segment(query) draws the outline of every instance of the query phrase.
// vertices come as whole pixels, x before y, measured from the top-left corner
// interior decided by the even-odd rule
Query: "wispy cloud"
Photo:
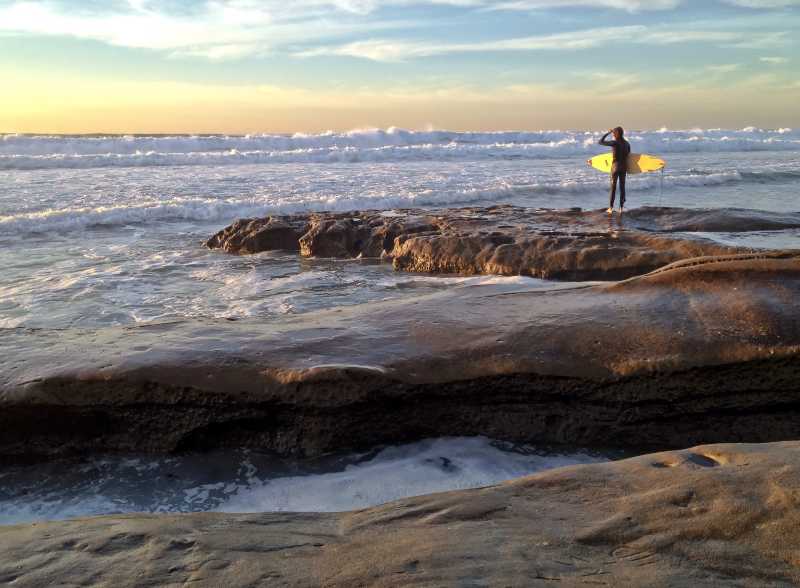
[[[506,10],[533,10],[547,8],[582,7],[615,9],[630,12],[657,11],[674,9],[683,3],[683,0],[555,0],[512,0],[497,2],[491,2],[487,0],[483,4],[493,9]]]
[[[800,0],[724,0],[726,3],[747,8],[760,9],[767,9],[784,8],[794,6],[800,6]]]
[[[788,58],[776,56],[766,56],[760,58],[760,61],[772,65],[779,65],[784,64],[789,62]]]
[[[62,2],[19,1],[4,5],[0,0],[0,33],[71,37],[98,41],[117,46],[164,51],[180,55],[196,55],[217,59],[259,54],[301,39],[307,41],[333,39],[352,34],[402,28],[413,26],[407,21],[389,21],[361,18],[374,9],[375,2],[368,0],[294,0],[290,2],[243,0],[208,0],[189,12],[170,12],[164,8],[164,3],[145,0],[128,0],[121,5],[111,3],[103,10],[81,11]]]
[[[723,74],[731,73],[736,71],[740,69],[743,65],[736,63],[731,64],[708,65],[705,69],[712,73]]]
[[[337,55],[360,57],[376,61],[395,61],[452,53],[587,49],[619,42],[665,45],[695,42],[726,43],[731,47],[768,50],[786,43],[788,32],[743,34],[710,27],[706,30],[655,27],[638,25],[492,40],[443,42],[427,39],[397,39],[396,34],[386,35],[387,31],[402,31],[429,24],[398,18],[406,7],[440,6],[473,14],[488,11],[534,11],[548,9],[588,8],[633,13],[670,10],[687,5],[687,0],[198,0],[194,2],[166,2],[155,0],[120,0],[83,4],[70,0],[0,0],[0,34],[11,34],[70,37],[97,41],[117,46],[153,50],[179,56],[199,56],[216,60],[260,55],[277,50],[292,52],[300,56]],[[723,0],[730,4],[757,9],[783,8],[800,4],[800,0]],[[444,18],[439,24],[447,26]]]
[[[295,56],[310,57],[324,55],[335,55],[357,57],[379,61],[400,61],[408,59],[455,53],[514,51],[557,51],[587,49],[618,41],[621,36],[640,34],[646,31],[645,27],[637,25],[612,29],[593,29],[557,34],[468,43],[438,43],[406,41],[376,40],[358,41],[339,46],[320,47],[297,52]]]
[[[433,43],[425,41],[406,41],[374,39],[330,46],[317,47],[296,52],[298,57],[312,57],[326,55],[348,56],[387,62],[458,53],[514,51],[569,51],[590,49],[614,44],[625,45],[668,45],[692,43],[707,43],[726,47],[759,48],[781,46],[787,42],[787,32],[761,32],[757,33],[741,31],[706,30],[657,26],[632,25],[610,29],[587,29],[557,34],[465,43]]]

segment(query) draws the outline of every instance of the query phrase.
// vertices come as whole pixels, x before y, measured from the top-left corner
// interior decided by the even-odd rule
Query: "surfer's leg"
[[[611,175],[610,192],[609,211],[612,211],[614,207],[615,201],[617,182],[618,175],[613,169]]]
[[[620,201],[620,211],[624,208],[626,201],[626,175],[628,175],[624,172],[619,174]]]

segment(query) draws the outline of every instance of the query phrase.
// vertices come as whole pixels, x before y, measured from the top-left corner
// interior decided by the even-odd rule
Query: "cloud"
[[[789,59],[784,57],[770,56],[765,57],[761,57],[759,61],[772,65],[779,65],[783,64],[788,63]]]
[[[563,0],[511,0],[497,3],[485,2],[487,6],[499,10],[531,10],[547,8],[579,7],[590,8],[604,8],[622,10],[629,12],[654,11],[671,10],[682,4],[684,0]]]
[[[473,11],[529,11],[553,8],[591,8],[630,12],[665,11],[685,4],[685,0],[198,0],[194,2],[179,0],[96,0],[82,6],[71,0],[0,0],[0,35],[9,34],[70,37],[91,40],[117,46],[160,51],[172,56],[191,56],[219,60],[257,56],[280,50],[303,56],[336,55],[359,57],[375,61],[394,61],[454,53],[586,49],[622,42],[663,45],[697,42],[724,44],[729,47],[769,50],[787,43],[787,33],[744,35],[710,26],[708,30],[634,26],[588,30],[488,41],[445,42],[429,40],[383,39],[376,36],[387,30],[400,31],[432,24],[432,20],[423,23],[386,18],[386,10],[406,7],[435,5]],[[800,0],[725,0],[730,3],[753,8],[774,8],[799,4]]]
[[[732,64],[708,65],[705,69],[713,73],[722,74],[731,73],[740,69],[742,64],[734,63]]]
[[[580,30],[557,34],[523,37],[500,40],[453,43],[433,43],[425,41],[371,39],[339,45],[317,47],[295,52],[297,57],[312,57],[329,55],[354,57],[383,62],[396,62],[419,58],[459,53],[518,51],[570,51],[590,49],[614,44],[623,45],[668,45],[692,43],[712,44],[729,48],[764,48],[781,46],[786,43],[788,33],[782,32],[755,33],[744,31],[705,30],[688,28],[648,27],[641,24],[622,27]]]
[[[800,0],[724,0],[726,3],[742,7],[758,9],[767,9],[782,8],[794,6],[800,6]]]
[[[165,51],[178,55],[197,55],[217,59],[259,54],[301,39],[308,41],[340,38],[349,34],[380,31],[389,28],[405,28],[413,25],[407,21],[366,20],[361,16],[374,10],[378,0],[296,0],[281,2],[274,0],[207,0],[193,9],[171,10],[164,8],[171,3],[146,0],[127,0],[108,4],[101,9],[80,11],[65,2],[25,0],[0,5],[0,33],[10,33],[49,36],[64,36],[98,41],[117,46]]]
[[[626,35],[635,35],[645,32],[646,28],[642,26],[629,26],[613,29],[593,29],[548,35],[524,37],[502,40],[467,43],[438,43],[406,41],[376,40],[358,41],[339,46],[319,47],[294,53],[300,57],[311,57],[323,55],[332,55],[358,57],[378,61],[402,61],[408,59],[456,53],[541,50],[546,51],[588,49],[617,41]]]
[[[765,50],[782,48],[791,43],[791,39],[789,33],[785,31],[779,31],[765,34],[756,34],[745,37],[728,45],[728,47],[740,49],[760,49]]]

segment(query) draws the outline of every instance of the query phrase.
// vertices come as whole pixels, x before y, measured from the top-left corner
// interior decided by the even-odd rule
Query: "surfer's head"
[[[613,132],[614,138],[618,140],[623,138],[624,134],[624,129],[619,126],[615,128],[614,127]]]

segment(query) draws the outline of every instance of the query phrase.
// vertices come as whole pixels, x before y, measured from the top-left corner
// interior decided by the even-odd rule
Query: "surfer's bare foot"
[[[613,208],[608,208],[606,212],[608,213],[606,214],[612,215],[613,213]]]

